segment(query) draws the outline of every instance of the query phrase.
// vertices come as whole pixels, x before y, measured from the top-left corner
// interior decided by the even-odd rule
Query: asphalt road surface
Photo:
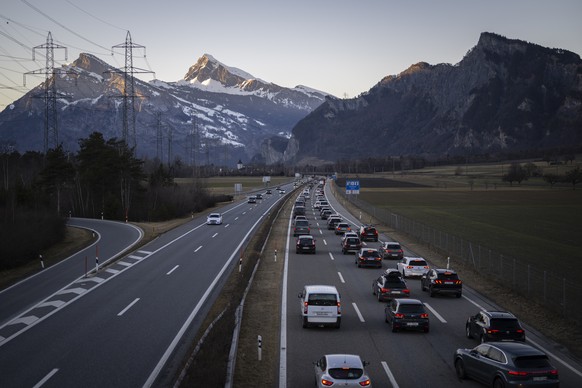
[[[55,266],[50,276],[62,280],[45,289],[41,275],[30,279],[22,286],[40,289],[33,297],[21,298],[13,294],[20,286],[1,294],[0,306],[18,299],[8,314],[2,309],[2,325],[0,329],[0,387],[130,387],[164,385],[164,373],[179,365],[207,310],[220,290],[223,281],[238,261],[241,247],[245,244],[262,218],[282,196],[275,191],[257,204],[248,204],[244,198],[221,209],[223,216],[223,225],[206,225],[202,216],[167,233],[87,278],[78,276],[83,273],[76,261],[71,272],[63,266]],[[126,245],[132,239],[116,231],[110,240],[124,240]],[[105,245],[103,236],[100,244]]]
[[[283,297],[284,312],[282,316],[281,359],[279,378],[279,387],[306,387],[314,385],[314,363],[325,354],[338,353],[358,354],[371,364],[366,368],[371,376],[374,387],[453,387],[458,386],[471,387],[480,385],[471,380],[458,381],[453,366],[453,354],[458,347],[471,348],[478,345],[477,341],[465,337],[465,323],[468,317],[477,313],[479,309],[498,310],[497,306],[465,285],[462,298],[445,295],[432,298],[420,289],[420,279],[406,279],[411,298],[420,299],[428,309],[430,320],[430,332],[391,332],[389,324],[385,323],[384,312],[385,303],[380,303],[372,293],[372,283],[386,268],[396,268],[396,260],[384,260],[382,269],[368,268],[358,268],[354,261],[354,254],[341,254],[340,238],[326,228],[326,221],[320,219],[319,212],[312,210],[309,201],[307,207],[313,235],[317,238],[317,254],[295,254],[292,234],[289,243],[290,249],[286,254],[286,293]],[[305,284],[327,284],[336,286],[342,297],[342,320],[340,329],[316,327],[302,329],[299,294]],[[525,325],[528,343],[541,348],[549,355],[554,366],[558,368],[562,387],[582,387],[582,366],[558,350],[554,344]],[[353,225],[357,227],[362,224],[341,206],[326,189],[326,193],[332,207]],[[405,249],[405,256],[419,256],[413,252]],[[368,242],[366,246],[377,248],[380,243]],[[380,240],[389,241],[389,236],[380,236]]]

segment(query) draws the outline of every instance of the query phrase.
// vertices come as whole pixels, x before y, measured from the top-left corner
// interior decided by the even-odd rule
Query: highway
[[[338,353],[358,354],[371,364],[366,368],[371,376],[374,387],[451,387],[458,386],[471,387],[480,385],[471,380],[458,381],[453,366],[453,354],[458,347],[471,348],[478,345],[477,341],[465,337],[465,323],[468,317],[477,313],[479,309],[496,310],[500,308],[468,287],[464,287],[462,298],[445,295],[432,298],[420,289],[420,279],[406,279],[411,297],[422,300],[428,310],[430,318],[430,332],[391,332],[390,327],[384,320],[384,303],[379,303],[372,293],[372,283],[386,268],[396,268],[397,261],[384,260],[382,269],[358,268],[354,262],[354,254],[341,254],[340,238],[326,228],[326,220],[321,220],[317,211],[312,209],[307,212],[312,228],[312,233],[317,239],[317,254],[295,254],[292,235],[288,236],[290,249],[286,254],[286,271],[284,281],[288,285],[282,301],[284,308],[282,316],[281,351],[281,361],[279,377],[279,388],[314,386],[314,363],[325,354]],[[304,329],[301,324],[300,303],[297,296],[305,284],[327,284],[336,286],[342,297],[342,321],[340,329],[315,327]],[[558,368],[562,387],[582,387],[582,366],[559,349],[556,345],[525,325],[528,343],[540,347],[549,355],[554,366]],[[354,226],[362,225],[341,206],[330,193],[326,185],[326,195],[332,207]],[[409,250],[405,249],[405,256],[419,256]],[[379,247],[379,243],[368,242],[367,247]],[[388,241],[389,237],[381,235],[380,240]]]
[[[241,249],[263,217],[282,197],[275,192],[256,204],[248,204],[244,199],[219,209],[223,214],[223,225],[205,225],[205,217],[199,217],[162,235],[158,238],[103,269],[93,276],[83,277],[77,262],[73,264],[74,274],[61,275],[64,265],[52,269],[53,276],[65,279],[37,296],[20,302],[20,307],[4,315],[0,329],[0,384],[3,388],[16,387],[96,387],[115,386],[131,387],[165,385],[163,372],[178,367],[207,310],[218,293],[226,276],[238,260]],[[42,288],[41,277],[37,276],[23,284]],[[15,297],[8,293],[1,293],[2,300]],[[119,239],[128,242],[131,238],[120,234]]]

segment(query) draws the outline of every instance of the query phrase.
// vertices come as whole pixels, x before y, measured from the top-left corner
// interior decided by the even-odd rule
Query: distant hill
[[[301,163],[308,160],[335,161],[344,158],[358,158],[409,155],[436,156],[502,152],[582,145],[582,62],[577,54],[559,49],[546,48],[523,41],[510,39],[491,33],[482,33],[477,43],[457,65],[446,64],[430,65],[423,62],[414,65],[396,76],[387,76],[367,92],[354,99],[341,99],[327,97],[325,102],[304,118],[293,128],[292,135],[278,161],[289,163]],[[276,153],[264,143],[261,151],[272,158]]]
[[[323,102],[327,94],[304,86],[286,88],[258,79],[239,69],[221,63],[209,54],[204,54],[187,72],[183,79],[176,82],[135,80],[136,121],[135,135],[128,133],[130,146],[135,141],[137,155],[141,157],[159,157],[164,161],[178,157],[188,164],[193,160],[198,164],[235,165],[239,158],[246,162],[259,153],[262,141],[273,136],[289,138],[294,125]],[[103,133],[106,138],[122,138],[123,118],[122,99],[124,80],[119,70],[90,54],[82,54],[73,63],[60,69],[56,80],[57,98],[58,141],[68,151],[78,150],[78,139],[88,137],[94,130]],[[44,101],[42,97],[44,90],[44,82],[0,112],[0,144],[23,152],[30,150],[42,151],[44,147]]]

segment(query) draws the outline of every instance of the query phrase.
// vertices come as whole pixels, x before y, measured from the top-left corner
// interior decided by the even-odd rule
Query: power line
[[[77,5],[68,0],[66,0],[70,5],[76,8],[82,12],[105,24],[117,29],[124,31],[127,31],[127,29],[119,27],[108,22],[96,16],[81,8]]]

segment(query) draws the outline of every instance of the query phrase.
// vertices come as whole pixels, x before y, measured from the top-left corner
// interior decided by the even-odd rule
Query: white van
[[[301,309],[303,328],[308,328],[311,324],[318,325],[330,325],[339,329],[341,322],[341,304],[340,295],[335,286],[323,285],[305,285],[303,291],[298,296],[301,301]]]

